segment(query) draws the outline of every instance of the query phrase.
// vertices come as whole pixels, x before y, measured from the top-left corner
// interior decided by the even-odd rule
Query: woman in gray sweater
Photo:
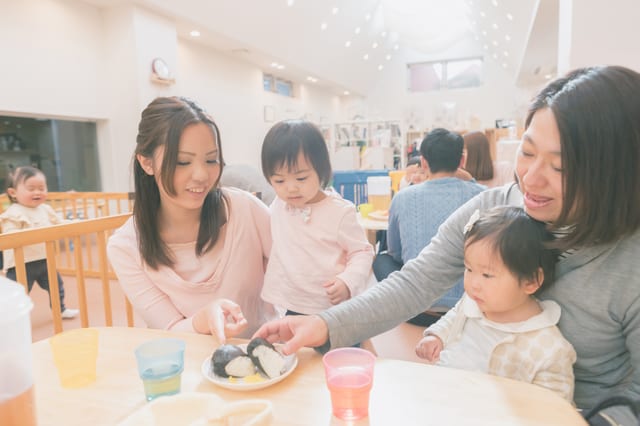
[[[273,340],[287,341],[283,351],[290,353],[303,346],[317,347],[321,350],[349,345],[385,331],[423,311],[463,276],[463,228],[476,208],[482,211],[498,205],[522,206],[531,217],[548,223],[557,236],[557,243],[563,254],[556,268],[556,283],[537,295],[541,299],[552,299],[562,306],[562,315],[558,326],[577,351],[577,360],[574,366],[576,406],[587,409],[607,395],[617,394],[639,399],[640,392],[640,74],[627,68],[610,66],[579,69],[552,82],[539,93],[532,103],[525,124],[526,130],[518,153],[516,167],[517,183],[485,191],[462,206],[442,225],[430,244],[415,259],[363,294],[317,315],[308,317],[290,317],[266,324],[255,334]],[[621,424],[632,424],[630,410],[614,409],[610,413]]]

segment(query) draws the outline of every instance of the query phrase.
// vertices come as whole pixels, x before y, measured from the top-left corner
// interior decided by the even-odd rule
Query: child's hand
[[[417,355],[421,358],[425,359],[431,363],[438,362],[440,353],[444,346],[442,340],[438,337],[434,335],[429,335],[422,338],[418,343],[415,350]]]
[[[216,299],[206,308],[207,318],[207,323],[210,333],[220,341],[220,343],[225,343],[227,338],[236,336],[245,330],[248,325],[247,321],[244,317],[241,309],[239,305],[232,301],[227,299]]]
[[[350,291],[346,284],[340,279],[336,278],[335,280],[324,283],[323,286],[328,297],[330,301],[334,306],[350,298]]]

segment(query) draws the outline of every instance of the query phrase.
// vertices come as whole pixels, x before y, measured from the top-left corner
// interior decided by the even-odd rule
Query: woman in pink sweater
[[[260,299],[265,269],[271,246],[269,212],[265,205],[250,193],[230,188],[220,189],[219,180],[224,165],[219,130],[211,117],[191,100],[177,97],[154,99],[143,112],[139,125],[134,162],[135,193],[133,215],[109,240],[108,253],[110,261],[128,298],[149,327],[212,334],[222,341],[227,337],[238,335],[248,337],[266,320],[275,317],[275,309]]]

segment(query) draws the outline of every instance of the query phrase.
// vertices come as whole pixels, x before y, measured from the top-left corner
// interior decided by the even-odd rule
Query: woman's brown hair
[[[577,69],[550,83],[533,99],[524,127],[529,126],[535,113],[548,107],[553,113],[560,133],[563,187],[564,194],[562,210],[559,217],[553,224],[554,228],[569,227],[568,235],[561,240],[563,248],[567,248],[612,242],[637,230],[640,226],[640,73],[617,65]]]
[[[463,137],[465,146],[467,151],[467,155],[465,165],[465,170],[469,172],[477,181],[485,181],[493,179],[494,175],[494,169],[490,151],[489,142],[485,134],[476,130],[475,132],[466,133]]]
[[[155,270],[160,265],[172,266],[174,261],[167,246],[160,237],[158,226],[158,210],[160,206],[160,192],[154,176],[146,173],[137,159],[136,154],[148,158],[152,157],[158,147],[164,146],[160,180],[167,193],[171,195],[176,194],[173,182],[176,166],[181,135],[186,127],[194,124],[203,123],[211,127],[217,146],[222,175],[223,161],[220,133],[217,126],[211,117],[193,101],[182,97],[159,97],[150,103],[142,112],[138,130],[133,168],[135,188],[133,216],[138,235],[139,250],[144,261]],[[227,221],[225,210],[225,199],[218,185],[219,176],[213,190],[206,196],[200,215],[200,225],[196,245],[196,255],[199,256],[213,247],[219,237],[221,228]]]

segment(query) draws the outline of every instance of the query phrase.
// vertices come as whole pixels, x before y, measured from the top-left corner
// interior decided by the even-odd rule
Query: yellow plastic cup
[[[81,328],[72,330],[57,334],[50,338],[50,343],[61,386],[65,388],[79,388],[84,387],[96,381],[96,366],[98,350],[98,337],[99,333],[97,329],[89,328]]]
[[[374,208],[373,204],[369,203],[363,203],[358,206],[358,210],[363,218],[367,218],[370,212],[371,213],[374,209]]]

